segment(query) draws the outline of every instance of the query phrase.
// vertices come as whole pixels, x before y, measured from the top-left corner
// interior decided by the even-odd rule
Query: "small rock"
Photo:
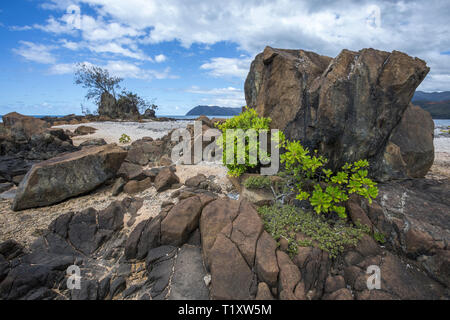
[[[126,181],[121,177],[115,181],[115,182],[112,188],[112,196],[118,196],[123,190],[126,183]]]
[[[173,184],[178,183],[179,183],[180,180],[179,180],[178,176],[175,175],[170,168],[163,168],[158,174],[155,179],[155,187],[158,193],[166,190],[170,188]]]
[[[124,187],[123,191],[128,194],[135,194],[143,191],[151,187],[152,183],[150,178],[147,178],[141,181],[132,180],[127,183]]]

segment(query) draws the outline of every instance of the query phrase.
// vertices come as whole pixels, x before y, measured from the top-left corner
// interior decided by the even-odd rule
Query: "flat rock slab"
[[[48,206],[62,201],[69,198],[83,194],[95,189],[109,179],[112,178],[120,167],[127,154],[124,150],[114,145],[106,145],[104,146],[87,148],[77,152],[67,154],[44,161],[33,166],[24,178],[18,189],[12,208],[16,211],[36,207]]]
[[[206,276],[206,272],[203,263],[201,251],[199,247],[190,245],[183,245],[179,251],[175,266],[174,273],[171,285],[171,290],[168,299],[173,300],[209,300],[209,291],[204,281],[204,277]]]

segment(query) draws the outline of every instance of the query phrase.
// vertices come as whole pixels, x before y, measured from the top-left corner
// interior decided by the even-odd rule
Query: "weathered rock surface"
[[[77,135],[87,135],[95,133],[97,129],[93,128],[94,127],[84,126],[84,125],[76,128],[74,132],[76,136]]]
[[[122,99],[116,100],[110,93],[104,92],[101,97],[100,103],[98,111],[100,116],[104,116],[108,117],[112,119],[133,119],[137,120],[139,117],[139,112],[137,106],[133,104],[127,99]]]
[[[178,177],[171,169],[172,168],[163,168],[158,174],[155,178],[155,187],[158,192],[160,192],[164,191],[168,189],[174,184],[176,184],[180,182],[179,178]]]
[[[154,140],[151,138],[144,138],[133,142],[130,147],[128,155],[125,161],[139,165],[144,166],[150,163],[159,164],[161,159],[165,156],[170,158],[172,149],[176,143],[171,141],[169,132],[169,134],[158,140]]]
[[[113,178],[120,167],[127,153],[119,147],[112,145],[88,148],[77,152],[71,153],[36,164],[27,174],[18,189],[16,197],[13,204],[13,210],[19,210],[50,205],[81,194],[91,191],[102,184],[109,179]]]
[[[434,278],[450,287],[450,273],[447,267],[440,267],[449,264],[450,224],[450,200],[448,196],[450,192],[449,182],[445,180],[440,181],[425,179],[415,179],[411,180],[386,183],[379,186],[380,191],[377,201],[369,205],[362,202],[362,206],[366,208],[367,215],[373,224],[386,238],[386,246],[395,252],[415,260]],[[433,264],[438,261],[438,265]]]
[[[199,220],[203,205],[199,197],[195,196],[182,200],[169,211],[166,216],[161,222],[161,243],[167,245],[180,246],[188,240],[189,236],[199,225]]]
[[[14,181],[14,177],[26,174],[33,164],[56,156],[62,153],[76,151],[80,149],[72,145],[72,141],[65,131],[61,129],[50,129],[46,122],[36,118],[22,115],[14,112],[7,115],[3,116],[3,123],[0,123],[0,180]]]
[[[317,150],[330,160],[329,165],[335,169],[347,163],[362,159],[368,159],[372,165],[374,177],[380,180],[386,180],[411,176],[420,177],[427,172],[433,161],[433,156],[431,116],[423,111],[414,107],[408,107],[416,88],[425,77],[429,70],[425,62],[397,51],[391,53],[372,49],[364,49],[358,52],[344,50],[334,59],[302,50],[288,50],[266,47],[263,53],[256,56],[245,83],[245,94],[248,107],[255,108],[261,116],[271,117],[273,127],[284,131],[288,139],[299,140],[311,150]],[[409,130],[423,122],[427,123],[419,130]],[[411,141],[420,141],[420,145],[414,146]],[[417,121],[409,122],[416,117]],[[407,135],[403,134],[406,127]]]

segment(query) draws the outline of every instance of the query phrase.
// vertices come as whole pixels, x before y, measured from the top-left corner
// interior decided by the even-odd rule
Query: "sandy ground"
[[[140,193],[131,196],[123,193],[116,197],[111,195],[111,186],[105,186],[87,195],[67,200],[61,203],[47,207],[32,209],[17,212],[11,211],[12,199],[6,200],[0,200],[0,243],[9,239],[13,239],[26,246],[30,246],[33,241],[44,233],[50,223],[61,214],[72,211],[76,212],[91,207],[97,210],[105,209],[111,202],[129,197],[142,198],[144,201],[142,208],[138,211],[136,220],[131,227],[127,227],[127,222],[131,217],[127,214],[124,219],[125,226],[129,231],[135,227],[140,221],[156,216],[160,211],[161,205],[164,201],[175,201],[169,197],[175,191],[173,190],[157,193],[155,188],[152,187]],[[200,164],[195,166],[181,165],[177,167],[177,174],[183,183],[189,178],[201,173],[207,176],[215,175],[214,182],[220,184],[224,193],[220,196],[225,196],[227,192],[233,187],[226,177],[226,170],[223,166],[219,166],[210,164]]]
[[[93,139],[102,138],[108,143],[119,143],[119,139],[124,133],[131,137],[131,142],[146,137],[151,137],[155,139],[160,138],[167,134],[171,129],[184,128],[189,124],[194,123],[191,121],[181,121],[175,121],[161,122],[155,121],[139,123],[137,122],[94,122],[82,124],[54,126],[54,128],[60,128],[72,131],[72,132],[81,125],[95,128],[97,131],[93,134],[81,136],[76,136],[72,138],[74,145],[78,146],[78,145],[87,140]]]

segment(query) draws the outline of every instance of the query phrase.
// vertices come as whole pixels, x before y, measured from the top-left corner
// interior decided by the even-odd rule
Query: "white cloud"
[[[21,56],[27,60],[44,64],[52,64],[56,62],[56,59],[51,52],[55,47],[53,46],[48,46],[40,44],[36,44],[32,42],[24,41],[20,41],[21,46],[17,49],[13,49],[13,52]]]
[[[185,92],[201,95],[201,101],[209,104],[210,105],[214,104],[215,105],[227,107],[240,107],[245,105],[245,99],[243,90],[232,87],[220,88],[206,89],[202,89],[196,86],[193,86]]]
[[[108,70],[112,75],[124,78],[147,80],[158,79],[172,79],[179,78],[175,75],[171,74],[170,68],[167,68],[161,71],[158,70],[146,69],[141,68],[139,65],[125,61],[117,60],[112,60],[104,64],[99,66]],[[76,70],[77,66],[75,63],[63,63],[59,64],[55,64],[50,67],[48,71],[49,74],[55,75],[74,74]],[[83,62],[84,64],[91,65],[95,65],[89,62]]]
[[[160,54],[156,56],[155,55],[154,60],[159,63],[166,61],[167,58],[166,57],[164,54]]]
[[[49,72],[51,74],[55,75],[72,74],[75,72],[76,68],[76,64],[72,63],[65,64],[63,63],[61,64],[56,64],[50,67]]]
[[[251,58],[244,58],[240,59],[236,58],[230,58],[216,57],[218,58],[213,58],[207,63],[203,64],[200,68],[204,70],[208,70],[211,75],[215,77],[237,77],[242,78],[246,77],[251,63]]]
[[[42,29],[55,33],[80,33],[83,41],[94,42],[106,42],[110,41],[124,45],[121,41],[128,40],[135,44],[148,43],[152,44],[176,40],[186,47],[194,43],[210,45],[220,42],[234,43],[249,55],[253,56],[267,45],[284,48],[300,48],[317,52],[326,55],[335,56],[344,48],[355,50],[368,47],[391,51],[395,49],[426,59],[430,65],[442,67],[446,58],[439,52],[448,51],[450,47],[450,25],[447,20],[450,15],[450,6],[448,2],[436,0],[424,1],[417,0],[405,1],[364,0],[322,1],[276,0],[272,1],[246,0],[212,0],[206,1],[160,0],[149,1],[141,0],[50,0],[43,6],[49,9],[65,9],[70,3],[82,7],[87,4],[95,11],[95,15],[91,16],[74,10],[62,14],[60,18],[50,18]],[[206,64],[211,72],[217,75],[243,75],[242,67],[238,65],[234,70],[228,72],[220,66],[220,61],[212,61]],[[439,84],[442,78],[440,69],[433,67],[428,80],[430,87]],[[136,52],[130,45],[129,50]],[[447,70],[444,75],[450,74]]]

